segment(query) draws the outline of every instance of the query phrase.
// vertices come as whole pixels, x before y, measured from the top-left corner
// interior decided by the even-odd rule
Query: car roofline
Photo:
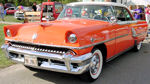
[[[67,6],[71,6],[80,5],[101,5],[114,6],[126,7],[126,8],[128,7],[124,5],[119,3],[109,2],[75,2],[67,4]]]

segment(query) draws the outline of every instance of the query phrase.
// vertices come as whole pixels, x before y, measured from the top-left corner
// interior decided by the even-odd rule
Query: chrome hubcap
[[[91,73],[94,75],[97,74],[97,73],[99,69],[100,62],[98,54],[97,54],[93,56],[91,64],[91,68],[89,69],[91,69]]]

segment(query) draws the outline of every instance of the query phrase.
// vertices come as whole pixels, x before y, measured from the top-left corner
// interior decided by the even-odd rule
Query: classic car
[[[41,69],[59,72],[74,74],[80,74],[82,78],[86,79],[89,81],[93,81],[97,79],[101,73],[102,69],[104,63],[109,61],[130,49],[137,51],[141,50],[142,42],[147,35],[147,29],[148,25],[147,25],[146,21],[135,20],[127,7],[121,4],[110,2],[75,2],[67,4],[56,21],[43,22],[29,23],[23,24],[9,25],[4,27],[5,40],[5,44],[1,47],[5,52],[7,57],[14,61],[23,63],[27,68],[32,69]]]
[[[32,10],[32,8],[30,7],[22,7],[24,8],[20,10],[18,9],[17,9],[14,15],[15,18],[19,20],[21,20],[25,18],[24,15],[25,12],[31,12]]]
[[[10,3],[5,3],[4,5],[4,9],[6,9],[10,7],[16,7],[14,4]]]

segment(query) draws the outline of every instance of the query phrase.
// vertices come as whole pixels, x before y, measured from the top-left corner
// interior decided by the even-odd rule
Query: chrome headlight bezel
[[[70,34],[68,37],[68,41],[71,43],[76,43],[77,41],[77,36],[74,34]]]
[[[7,37],[11,37],[11,33],[9,29],[7,29],[6,32]]]

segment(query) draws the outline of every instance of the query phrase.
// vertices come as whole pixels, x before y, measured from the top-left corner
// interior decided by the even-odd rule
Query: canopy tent
[[[148,6],[146,5],[150,4],[150,0],[128,0],[127,3],[127,5],[141,5]]]

